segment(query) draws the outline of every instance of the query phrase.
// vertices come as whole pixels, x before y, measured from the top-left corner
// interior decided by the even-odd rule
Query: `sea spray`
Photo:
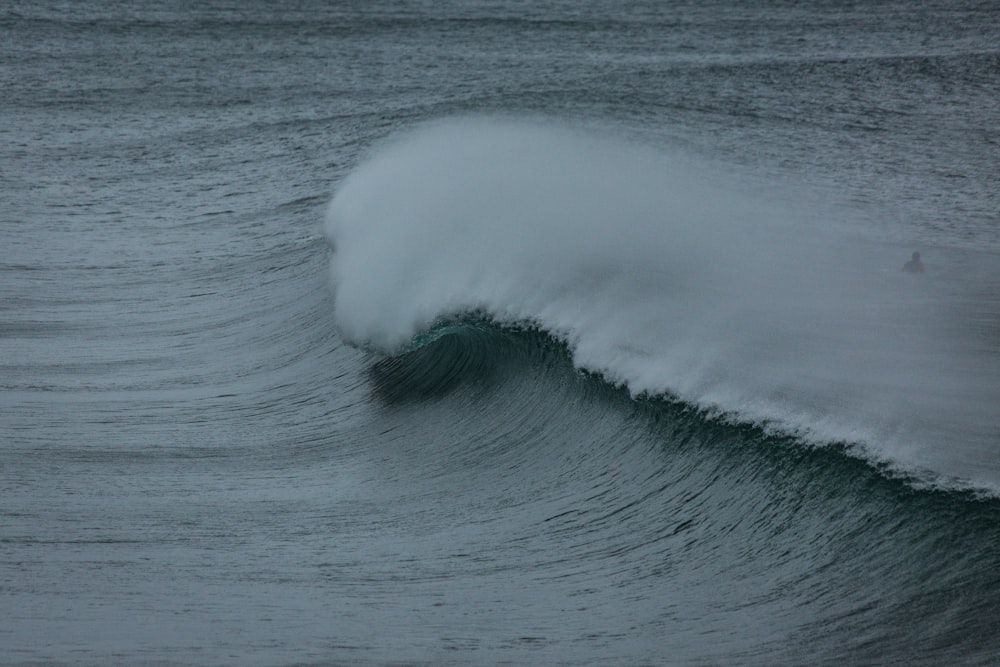
[[[939,284],[925,276],[904,275],[897,265],[899,247],[866,243],[843,231],[842,223],[794,202],[794,191],[771,184],[752,193],[700,160],[546,122],[483,118],[440,120],[391,141],[341,183],[328,211],[327,234],[334,251],[330,268],[336,301],[335,321],[347,341],[388,352],[402,349],[440,320],[481,312],[500,323],[530,323],[569,343],[576,364],[638,394],[669,395],[705,409],[800,436],[811,443],[846,443],[911,474],[958,477],[980,486],[996,488],[1000,470],[967,470],[960,457],[940,456],[942,442],[951,448],[994,446],[998,413],[996,390],[989,378],[997,369],[996,354],[976,360],[941,324]]]

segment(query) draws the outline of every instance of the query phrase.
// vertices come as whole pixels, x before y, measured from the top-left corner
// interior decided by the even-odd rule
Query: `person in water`
[[[912,255],[912,258],[904,264],[903,271],[914,273],[920,273],[924,272],[924,267],[921,261],[920,253],[915,251]]]

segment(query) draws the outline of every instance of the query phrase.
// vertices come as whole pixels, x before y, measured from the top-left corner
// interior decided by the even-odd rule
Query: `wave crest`
[[[478,118],[438,121],[389,144],[350,174],[338,190],[328,211],[327,234],[334,249],[331,274],[336,296],[335,322],[347,340],[391,352],[401,350],[444,317],[480,311],[498,323],[531,323],[568,344],[576,366],[596,373],[636,394],[670,395],[692,404],[800,435],[814,442],[861,442],[874,457],[910,469],[929,468],[993,487],[1000,478],[998,465],[984,472],[975,452],[996,445],[997,392],[988,375],[998,367],[995,353],[984,367],[938,318],[942,298],[935,282],[898,271],[899,248],[862,242],[840,231],[837,223],[774,184],[754,197],[700,161],[546,123]],[[934,448],[943,441],[974,453],[969,458],[940,456]]]

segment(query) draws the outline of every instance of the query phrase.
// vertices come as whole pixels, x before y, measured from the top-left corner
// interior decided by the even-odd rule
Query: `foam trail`
[[[868,454],[913,473],[924,470],[986,488],[1000,488],[997,347],[976,353],[937,316],[941,300],[932,278],[901,274],[902,249],[859,243],[772,189],[750,197],[695,160],[538,122],[476,118],[443,121],[424,127],[384,147],[343,181],[328,210],[327,231],[334,253],[330,269],[336,294],[336,323],[348,341],[388,351],[398,350],[441,318],[481,310],[502,322],[531,322],[569,342],[576,364],[627,386],[633,393],[669,394],[699,406],[797,434],[813,442],[863,443]]]

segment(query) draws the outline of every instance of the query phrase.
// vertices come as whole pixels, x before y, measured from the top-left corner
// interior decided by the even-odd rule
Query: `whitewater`
[[[436,122],[387,143],[346,178],[329,207],[326,232],[334,253],[330,269],[336,296],[336,324],[347,340],[391,354],[408,347],[420,333],[480,315],[501,325],[536,327],[568,344],[575,365],[639,396],[665,396],[687,402],[711,414],[793,435],[812,445],[843,445],[918,482],[1000,491],[1000,460],[990,456],[1000,435],[1000,350],[990,338],[998,321],[976,309],[983,285],[967,288],[968,275],[934,265],[927,276],[901,272],[907,249],[861,233],[848,215],[791,183],[753,183],[690,156],[661,153],[615,136],[533,120],[466,118]],[[984,273],[995,257],[970,255],[966,262],[979,263],[985,280],[1000,286],[1000,272]]]

